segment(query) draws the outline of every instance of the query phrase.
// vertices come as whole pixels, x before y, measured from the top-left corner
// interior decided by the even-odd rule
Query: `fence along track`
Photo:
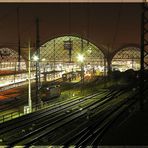
[[[30,117],[26,116],[26,118],[29,123],[29,119]],[[90,96],[86,97],[85,99],[90,99]],[[78,101],[78,102],[82,102],[82,98],[80,99],[81,101]],[[37,112],[36,112],[36,116],[39,116],[39,114],[37,114]],[[5,133],[6,131],[3,130],[3,133]],[[15,130],[16,126],[13,127]],[[98,94],[93,95],[93,96],[98,95]],[[12,129],[6,128],[10,130],[12,130]],[[4,128],[4,125],[1,128]],[[17,123],[19,123],[16,119]],[[24,124],[27,124],[27,123],[24,123]],[[31,117],[32,119],[33,117]],[[12,125],[10,124],[10,126]],[[11,123],[12,123],[12,120]],[[15,124],[12,124],[15,125]],[[59,106],[58,107],[59,108]],[[44,114],[46,114],[44,113]],[[100,93],[99,93],[100,94]],[[79,99],[78,99],[79,100]],[[31,115],[31,114],[30,114]],[[25,116],[24,116],[25,117]],[[19,119],[19,118],[18,118]],[[15,120],[14,120],[15,121]],[[22,121],[23,122],[23,121]],[[8,122],[9,123],[9,122]],[[2,134],[2,133],[1,133]]]
[[[41,138],[42,137],[43,137],[49,133],[50,130],[50,132],[66,124],[79,117],[84,115],[85,113],[86,115],[87,110],[91,105],[87,107],[83,110],[81,112],[77,111],[74,113],[71,114],[73,115],[68,115],[67,117],[63,117],[65,118],[59,121],[61,122],[58,121],[58,123],[56,123],[52,126],[46,125],[33,133],[31,133],[27,135],[26,135],[20,139],[18,139],[15,141],[9,143],[10,145],[21,144],[30,144],[36,141],[36,140]],[[47,130],[44,130],[45,129]]]

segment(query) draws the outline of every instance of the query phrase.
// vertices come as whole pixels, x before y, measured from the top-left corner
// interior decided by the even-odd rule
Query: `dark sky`
[[[85,3],[76,3],[72,4],[66,3],[29,3],[23,4],[14,3],[12,4],[8,3],[6,4],[0,3],[0,43],[1,47],[5,46],[9,46],[13,44],[17,43],[18,39],[17,30],[17,7],[19,7],[20,23],[21,45],[22,46],[27,43],[29,39],[34,43],[36,34],[35,23],[35,19],[38,17],[40,20],[40,36],[41,44],[55,37],[66,35],[68,34],[75,35],[88,39],[93,43],[98,46],[102,44],[114,49],[111,50],[117,50],[122,47],[130,44],[139,45],[140,43],[140,27],[141,19],[140,21],[141,8],[141,4],[135,3],[93,3],[89,4]]]

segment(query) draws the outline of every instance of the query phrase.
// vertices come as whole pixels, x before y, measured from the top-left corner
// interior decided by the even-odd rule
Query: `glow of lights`
[[[92,74],[88,73],[84,75],[90,77],[91,75]]]
[[[45,61],[47,59],[43,58],[42,61]]]
[[[90,49],[88,49],[88,53],[90,53],[91,55],[92,51],[91,49]]]
[[[63,66],[62,65],[60,62],[59,66]]]
[[[34,55],[33,58],[34,61],[38,61],[39,59],[40,58],[36,55]]]
[[[84,56],[82,54],[78,54],[78,57],[77,58],[79,62],[83,62],[84,60]]]

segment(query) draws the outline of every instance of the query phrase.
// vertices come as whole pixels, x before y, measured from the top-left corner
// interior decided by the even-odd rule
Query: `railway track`
[[[81,142],[80,145],[78,145],[81,140],[86,140],[89,134],[91,135],[93,134],[93,130],[96,128],[95,125],[100,128],[101,128],[99,122],[104,122],[104,120],[108,120],[108,117],[112,114],[115,109],[120,108],[122,103],[126,104],[125,100],[122,102],[115,103],[116,101],[112,98],[108,97],[110,98],[106,98],[106,100],[102,100],[105,102],[99,102],[102,104],[93,104],[93,105],[89,107],[89,110],[93,112],[91,119],[87,118],[87,109],[86,111],[84,115],[85,116],[81,116],[82,119],[79,119],[80,117],[77,119],[76,123],[73,123],[74,121],[68,124],[67,127],[63,127],[64,131],[63,133],[60,131],[54,131],[54,133],[50,133],[49,135],[42,138],[42,142],[41,140],[41,138],[39,142],[34,143],[34,145],[38,145],[39,143],[55,145],[64,145],[68,146],[72,145],[81,146]],[[44,139],[49,139],[50,136],[55,133],[59,133],[60,133],[58,136],[51,139],[46,143],[44,143]],[[119,94],[116,97],[120,96],[123,93]],[[66,129],[70,127],[71,127],[68,131]],[[84,146],[88,146],[89,145],[88,143]],[[87,140],[90,141],[90,140],[91,139]],[[107,100],[108,99],[110,100]],[[113,107],[110,107],[111,106]]]
[[[96,115],[91,118],[91,122],[86,122],[86,123],[79,126],[77,130],[77,132],[77,133],[72,135],[73,132],[76,132],[75,130],[69,133],[60,139],[58,139],[50,144],[54,144],[58,145],[59,143],[66,146],[73,145],[80,147],[78,146],[83,146],[85,147],[89,145],[94,146],[98,146],[103,136],[103,135],[120,116],[133,105],[136,103],[136,100],[127,98],[126,100],[122,101],[119,103],[114,105],[113,107],[102,110],[97,113],[96,114]],[[67,138],[67,136],[70,137],[72,138]]]
[[[0,111],[1,115],[3,115],[7,114],[8,111],[9,113],[9,110],[12,110],[20,111],[20,107],[26,105],[28,100],[27,101],[28,95],[27,89],[26,92],[23,92],[23,95],[20,95],[16,97],[8,98],[5,100],[0,101]],[[58,78],[60,79],[57,79],[53,81],[50,82],[49,85],[55,83],[60,83],[62,82],[62,78]],[[35,94],[35,87],[33,87],[32,90],[32,100],[35,100],[36,95]],[[74,83],[71,89],[76,86],[79,86],[79,82],[75,83]],[[10,111],[12,112],[14,111]]]
[[[10,110],[14,109],[15,107],[15,109],[20,107],[21,106],[25,105],[27,102],[28,93],[25,93],[24,91],[23,95],[18,96],[15,98],[13,98],[8,101],[9,100],[1,102],[0,111],[0,113]],[[33,97],[35,97],[35,91],[34,89],[32,93]]]
[[[2,116],[2,112],[4,115],[4,111],[5,113],[6,111],[18,108],[18,110],[20,106],[25,106],[23,105],[27,104],[28,93],[26,89],[26,92],[23,92],[23,95],[20,95],[16,97],[10,98],[5,99],[7,100],[0,101],[0,112]],[[34,86],[32,89],[32,100],[35,100],[36,94],[35,96],[36,91]],[[49,83],[50,86],[50,83],[60,83],[62,79],[58,79]]]
[[[38,112],[36,112],[27,116],[22,117],[24,118],[19,118],[15,120],[11,120],[11,121],[4,124],[0,125],[1,137],[3,144],[10,145],[10,146],[19,145],[30,145],[34,143],[39,139],[45,137],[55,130],[63,126],[68,124],[73,121],[83,117],[84,115],[85,117],[89,108],[94,109],[102,106],[112,99],[116,96],[118,96],[124,93],[124,91],[112,91],[105,94],[103,95],[106,95],[101,98],[103,99],[93,99],[96,100],[92,102],[82,108],[77,108],[78,104],[79,106],[81,105],[88,100],[92,100],[92,98],[96,98],[98,94],[94,94],[94,95],[83,98],[76,99],[66,104],[63,104],[54,108]],[[4,130],[5,125],[7,128],[7,130]],[[29,126],[30,128],[31,129],[27,130]],[[18,123],[16,124],[14,126],[14,123]],[[17,134],[18,130],[20,132]],[[13,136],[14,134],[15,132],[15,136]],[[21,123],[19,121],[20,119]]]
[[[44,117],[43,123],[44,121],[45,123],[45,117],[50,117],[48,116],[52,114],[53,117],[53,113],[57,114],[59,116],[58,114],[63,110],[64,112],[67,110],[64,110],[69,108],[67,107],[73,106],[71,105],[78,104],[79,102],[81,103],[87,99],[91,98],[89,96],[86,98],[82,98],[76,99],[72,101],[58,105],[49,109],[43,110],[39,112],[36,112],[32,114],[28,115],[25,118],[25,116],[21,118],[18,118],[14,120],[8,121],[10,122],[6,122],[3,124],[1,124],[0,129],[1,133],[0,131],[1,136],[3,134],[7,135],[6,134],[6,132],[11,131],[13,130],[14,131],[12,133],[16,132],[17,131],[16,128],[18,129],[17,127],[21,127],[22,128],[24,128],[27,124],[31,123],[30,124],[34,123],[34,121],[37,121],[38,122],[40,118],[40,120]],[[34,119],[32,120],[28,120],[28,118],[30,119]],[[18,124],[16,125],[15,123],[17,122]],[[20,128],[19,128],[19,129],[20,132]],[[16,129],[14,130],[12,129]],[[6,127],[8,128],[5,128]]]
[[[72,100],[70,100],[67,102],[59,103],[61,104],[54,105],[49,108],[47,108],[37,112],[35,112],[26,116],[24,116],[20,118],[6,122],[0,125],[0,134],[2,134],[13,129],[14,127],[14,129],[18,126],[20,127],[27,124],[27,123],[35,121],[45,116],[47,115],[45,114],[49,115],[55,113],[59,113],[59,111],[61,111],[65,109],[67,110],[67,108],[72,106],[73,105],[80,103],[88,99],[90,99],[91,96],[89,96],[85,98],[76,98]],[[18,122],[18,124],[17,125],[13,123],[15,123]],[[3,128],[6,126],[7,126],[7,128]],[[30,118],[29,122],[28,119],[28,118]],[[96,93],[94,96],[97,95]]]
[[[1,103],[0,108],[0,112],[1,114],[0,119],[0,123],[5,122],[14,118],[22,116],[24,114],[24,110],[23,109],[26,104],[27,106],[28,100],[27,101],[28,95],[28,93],[23,92],[23,95],[19,96],[16,97],[18,98],[11,98],[0,102]],[[61,97],[61,98],[66,97],[65,100],[68,96],[69,95],[71,95],[72,99],[74,97],[73,94],[73,88],[80,87],[80,83],[79,82],[75,82],[75,83],[68,84],[69,87],[66,89],[67,88],[64,88],[65,85],[63,84],[61,85],[64,90],[63,90],[64,92]],[[35,101],[34,101],[36,96],[35,89],[36,88],[32,89],[32,95],[33,105],[34,109],[32,110],[36,110],[41,108],[41,106],[35,106]],[[58,79],[56,80],[51,82],[49,85],[55,83],[53,84],[58,83],[58,84],[62,82],[62,79]],[[51,100],[47,102],[49,103],[47,104],[51,104],[56,100]],[[75,96],[79,96],[78,90],[77,93]],[[67,93],[68,95],[64,95]],[[67,92],[67,89],[69,90]],[[68,93],[71,92],[71,94]],[[46,106],[46,104],[43,105]]]

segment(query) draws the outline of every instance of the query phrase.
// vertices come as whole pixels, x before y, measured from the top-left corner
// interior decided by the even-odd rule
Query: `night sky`
[[[140,45],[140,39],[141,9],[141,3],[89,3],[91,4],[83,3],[27,3],[12,3],[8,3],[6,4],[0,3],[0,47],[11,47],[17,50],[18,35],[17,28],[17,6],[19,8],[21,47],[25,46],[29,39],[31,40],[32,44],[35,43],[36,32],[35,23],[36,18],[38,17],[40,21],[40,38],[41,44],[55,37],[71,34],[74,35],[88,39],[97,46],[101,44],[107,47],[111,48],[112,51],[117,50],[125,46],[130,45]]]

